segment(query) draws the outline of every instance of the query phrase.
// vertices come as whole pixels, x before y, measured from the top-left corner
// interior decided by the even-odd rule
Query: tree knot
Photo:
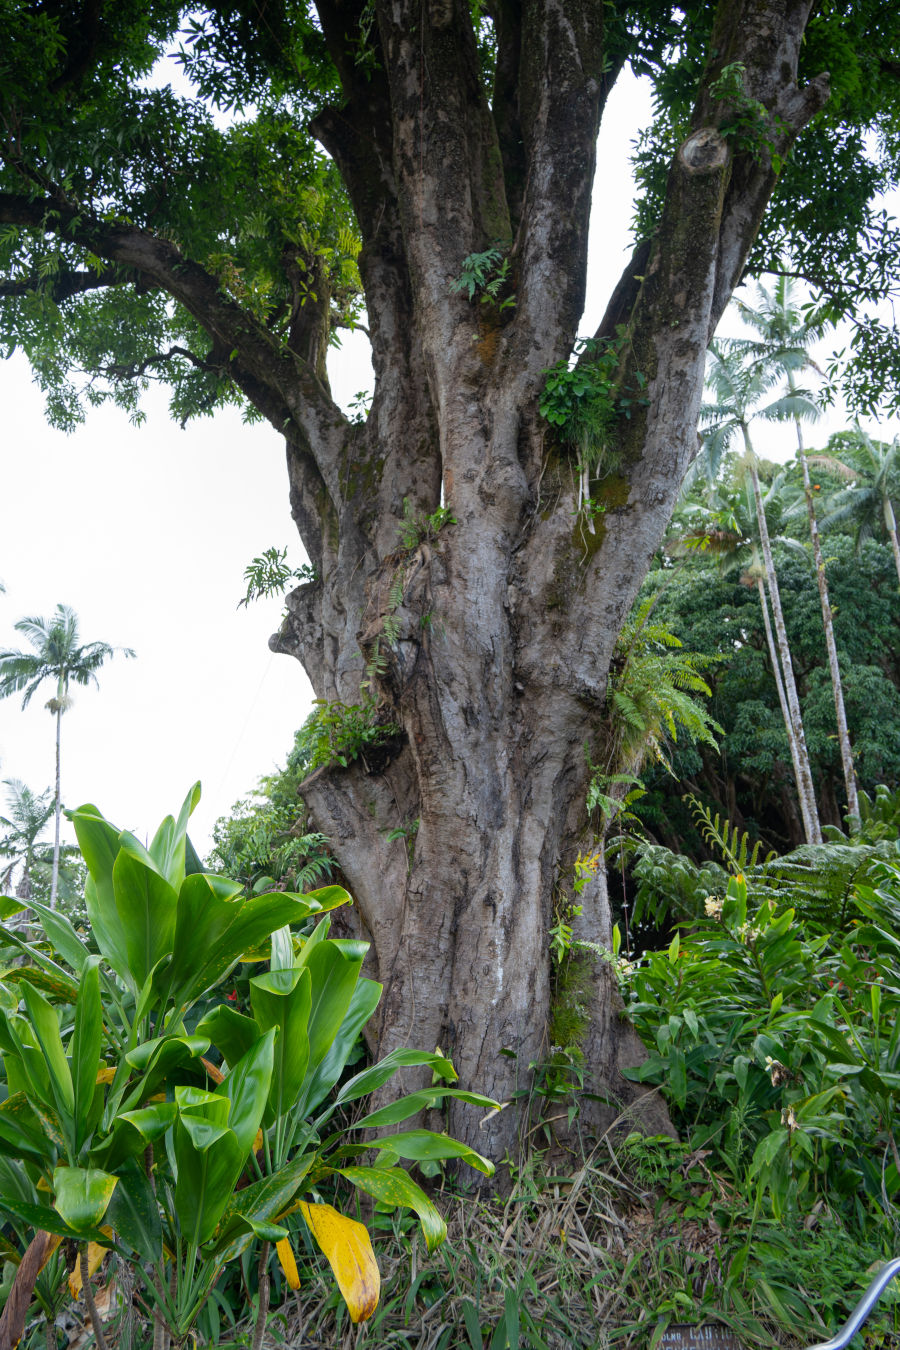
[[[728,146],[725,137],[714,127],[702,127],[689,136],[679,149],[680,161],[689,172],[696,174],[710,173],[724,166],[728,157]]]

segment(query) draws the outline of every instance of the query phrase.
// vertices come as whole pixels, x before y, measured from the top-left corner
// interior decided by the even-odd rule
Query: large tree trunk
[[[620,390],[643,383],[647,400],[615,427],[615,442],[588,484],[602,510],[592,531],[578,501],[583,488],[574,458],[555,442],[536,411],[547,367],[569,353],[583,304],[587,225],[597,119],[607,92],[599,6],[573,11],[567,26],[541,5],[500,33],[499,77],[522,59],[517,125],[508,139],[475,91],[468,19],[452,5],[433,7],[427,19],[402,3],[380,13],[388,88],[347,75],[348,105],[316,128],[347,181],[368,243],[360,262],[368,299],[377,387],[368,425],[345,433],[335,464],[333,527],[321,528],[321,484],[301,443],[288,444],[294,513],[321,577],[288,597],[289,618],[272,645],[301,657],[320,697],[357,703],[364,661],[387,718],[402,730],[378,755],[319,770],[302,788],[319,828],[329,835],[356,897],[360,931],[372,939],[375,969],[385,988],[375,1040],[381,1053],[398,1045],[438,1046],[453,1057],[462,1081],[504,1100],[530,1084],[533,1065],[546,1057],[552,981],[548,934],[555,898],[571,888],[573,859],[584,839],[588,749],[603,735],[607,676],[616,638],[669,518],[681,480],[694,452],[707,344],[736,282],[774,177],[764,159],[738,164],[715,126],[715,104],[701,95],[692,130],[672,164],[664,214],[655,240],[641,247],[623,277],[598,337],[628,322],[617,378]],[[598,1132],[639,1095],[617,1070],[642,1051],[621,1020],[609,964],[598,961],[584,1041],[593,1096],[583,1104],[585,1126]],[[773,6],[763,21],[734,4],[721,11],[718,48],[745,62],[760,97],[773,68],[772,40],[794,69],[806,6]],[[450,288],[467,253],[511,236],[516,306],[471,305]],[[480,1124],[463,1108],[450,1112],[450,1129],[497,1160],[514,1150],[517,1122],[511,1110]],[[455,521],[411,547],[398,546],[397,518],[435,511],[441,494]],[[774,97],[797,126],[822,95],[785,90]],[[592,941],[609,947],[608,909],[599,895],[583,919]],[[325,34],[338,50],[342,25],[323,7]],[[526,157],[528,174],[518,179],[515,156]],[[539,99],[536,80],[553,72]]]
[[[375,971],[385,985],[377,1047],[438,1045],[453,1055],[463,1082],[505,1099],[525,1086],[545,1047],[551,991],[548,931],[555,898],[566,891],[586,823],[587,750],[605,738],[607,676],[615,642],[666,526],[684,473],[693,456],[708,342],[740,278],[783,160],[799,131],[827,99],[827,78],[797,87],[798,56],[812,0],[721,0],[684,141],[671,160],[655,233],[638,244],[596,337],[616,344],[618,366],[608,374],[609,412],[586,485],[568,440],[543,422],[538,407],[548,368],[571,355],[584,305],[589,210],[599,117],[626,56],[623,15],[593,0],[488,4],[496,43],[494,90],[488,97],[467,0],[317,0],[321,31],[342,85],[342,97],[311,124],[343,176],[363,240],[360,260],[376,384],[366,424],[351,425],[331,400],[323,364],[331,317],[327,278],[298,290],[287,342],[229,296],[200,259],[186,259],[172,241],[63,197],[0,196],[0,221],[58,231],[129,277],[173,295],[213,339],[207,366],[226,374],[287,439],[292,511],[317,576],[287,598],[288,618],[272,645],[301,659],[320,699],[363,706],[364,742],[312,776],[303,790],[355,893],[359,928],[372,938]],[[635,1095],[615,1066],[640,1051],[621,1023],[608,971],[599,973],[585,1038],[594,1084],[617,1106]],[[467,259],[498,242],[510,265],[498,302],[454,290]],[[515,1145],[516,1112],[507,1110],[480,1129],[469,1110],[451,1113],[450,1128],[498,1160]],[[750,99],[769,124],[756,143],[723,134]],[[725,67],[746,86],[736,105],[721,98]],[[442,503],[455,519],[438,532],[425,521]],[[587,1126],[604,1129],[611,1115],[585,1104]],[[591,920],[602,944],[609,935],[601,907]]]

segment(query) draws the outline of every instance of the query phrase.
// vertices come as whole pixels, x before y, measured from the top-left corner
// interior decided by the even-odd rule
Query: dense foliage
[[[675,749],[675,778],[657,771],[647,775],[647,795],[637,808],[653,837],[702,857],[703,845],[679,799],[688,788],[778,851],[801,842],[788,745],[774,682],[754,576],[752,529],[736,495],[727,508],[698,517],[699,489],[673,527],[675,557],[666,556],[644,585],[649,594],[662,590],[655,613],[692,650],[723,658],[706,675],[712,691],[708,710],[723,729],[719,754],[700,744]],[[856,771],[860,786],[871,794],[878,783],[900,784],[900,663],[900,595],[889,541],[871,537],[857,545],[852,535],[830,527],[822,537]],[[778,472],[770,465],[766,473],[774,489],[767,497],[767,513],[774,546],[788,632],[822,821],[840,827],[845,809],[841,765],[816,582],[809,548],[796,467]],[[820,468],[814,482],[826,512],[829,489],[836,494],[840,484]],[[686,520],[704,545],[684,552]]]
[[[202,266],[248,314],[289,347],[304,299],[328,288],[335,327],[357,322],[361,295],[355,260],[360,241],[343,185],[332,162],[318,150],[309,127],[323,107],[341,95],[341,76],[327,10],[324,24],[305,4],[267,4],[263,11],[220,4],[187,13],[176,1],[37,9],[6,0],[3,11],[1,193],[10,194],[9,226],[0,239],[2,347],[25,350],[48,396],[51,420],[69,427],[82,416],[82,405],[113,397],[139,418],[139,392],[153,378],[171,385],[173,413],[180,418],[206,413],[222,401],[244,400],[229,371],[230,360],[190,314],[122,268],[91,252],[89,219],[147,224]],[[812,284],[823,319],[851,318],[854,328],[846,382],[862,407],[889,400],[897,387],[895,339],[871,305],[895,284],[899,234],[876,200],[896,183],[900,122],[896,66],[886,56],[899,45],[894,8],[871,0],[853,7],[818,6],[807,28],[800,75],[804,82],[828,69],[832,98],[783,165],[771,212],[753,252],[753,272],[789,269]],[[687,130],[716,8],[702,3],[674,8],[653,3],[607,7],[608,69],[615,74],[627,63],[655,86],[656,116],[641,138],[636,161],[643,194],[636,220],[638,238],[648,238],[661,216],[668,160]],[[723,132],[749,151],[765,140],[765,118],[742,91],[742,68],[730,66],[736,109]],[[496,68],[498,18],[489,6],[475,14],[482,78],[487,91],[508,72]],[[363,6],[353,59],[364,72],[382,59],[374,11]],[[158,86],[151,73],[164,52],[176,52],[190,91]],[[12,195],[48,199],[30,224],[12,209]],[[71,226],[54,238],[53,202]]]
[[[706,1306],[726,1316],[747,1315],[747,1291],[759,1285],[770,1315],[787,1328],[843,1315],[852,1305],[872,1263],[894,1254],[899,1179],[894,1118],[900,1096],[900,1028],[898,1024],[900,877],[894,795],[892,839],[877,846],[829,844],[818,849],[821,859],[830,851],[844,886],[829,889],[806,849],[772,864],[737,872],[733,853],[724,867],[698,869],[659,848],[645,876],[647,890],[677,913],[690,913],[666,948],[618,965],[627,1008],[652,1050],[649,1061],[633,1072],[641,1081],[660,1085],[670,1103],[681,1141],[630,1139],[627,1148],[643,1176],[660,1186],[667,1207],[719,1236],[723,1284]],[[888,803],[882,794],[880,812],[867,802],[868,827],[874,833]]]

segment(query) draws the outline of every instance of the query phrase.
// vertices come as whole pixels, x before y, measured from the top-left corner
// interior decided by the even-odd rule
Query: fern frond
[[[734,873],[744,873],[749,869],[757,867],[763,841],[755,840],[751,850],[749,831],[741,834],[737,826],[732,826],[730,820],[721,816],[718,811],[713,818],[711,811],[693,794],[686,794],[684,799],[689,805],[701,834],[709,846],[718,851],[726,863]],[[766,857],[767,863],[777,857],[771,850]]]

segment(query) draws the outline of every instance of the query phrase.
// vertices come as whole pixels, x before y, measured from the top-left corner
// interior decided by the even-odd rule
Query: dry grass
[[[626,1178],[610,1149],[595,1153],[571,1178],[522,1177],[509,1199],[488,1201],[443,1194],[438,1202],[448,1222],[448,1238],[439,1250],[428,1257],[414,1226],[406,1220],[375,1241],[382,1274],[382,1301],[369,1324],[351,1325],[326,1267],[310,1254],[304,1288],[286,1302],[272,1320],[270,1343],[300,1350],[474,1350],[568,1350],[572,1347],[648,1347],[664,1321],[695,1321],[714,1316],[732,1325],[746,1344],[792,1346],[791,1337],[774,1335],[771,1323],[747,1304],[746,1314],[722,1306],[721,1235],[714,1222],[689,1221]]]

